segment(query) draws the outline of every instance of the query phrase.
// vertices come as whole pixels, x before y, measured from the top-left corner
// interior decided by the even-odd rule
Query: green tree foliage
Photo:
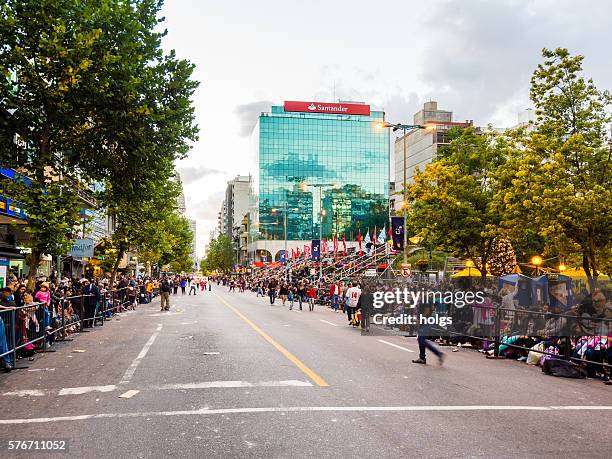
[[[62,253],[67,247],[75,226],[79,224],[79,207],[77,198],[80,154],[94,156],[93,147],[77,140],[87,134],[95,117],[95,101],[105,90],[97,83],[99,75],[105,71],[103,56],[105,51],[100,38],[103,33],[99,21],[100,14],[94,2],[80,2],[68,0],[5,0],[0,7],[0,99],[3,110],[3,119],[0,123],[0,161],[4,167],[14,167],[28,177],[28,184],[10,184],[8,190],[18,202],[22,203],[30,215],[26,229],[32,251],[29,280],[31,285],[42,253]],[[20,139],[19,146],[13,141],[15,134]]]
[[[215,271],[215,270],[227,273],[232,269],[235,263],[235,253],[233,244],[231,238],[224,234],[220,234],[217,238],[210,241],[208,252],[204,262],[203,260],[205,271]]]
[[[425,238],[426,244],[434,245],[446,252],[471,259],[485,278],[487,271],[487,265],[500,220],[499,214],[490,206],[494,195],[493,186],[493,172],[505,161],[507,145],[504,138],[493,133],[479,133],[473,128],[462,129],[456,128],[449,133],[451,140],[449,145],[439,150],[438,159],[417,173],[413,184],[407,185],[407,197],[411,204],[408,209],[408,234],[419,234]]]
[[[543,50],[544,62],[538,66],[532,77],[531,98],[537,110],[538,121],[533,132],[519,136],[519,147],[514,149],[508,162],[499,172],[500,187],[496,197],[496,205],[503,216],[503,226],[518,240],[527,231],[545,238],[549,252],[571,256],[575,253],[580,254],[582,265],[591,283],[595,282],[600,271],[610,265],[612,226],[612,174],[610,168],[612,149],[608,127],[611,120],[612,98],[608,91],[599,91],[592,81],[582,76],[582,56],[573,56],[565,49]]]
[[[98,200],[117,221],[118,230],[112,241],[118,250],[117,260],[138,241],[131,241],[131,236],[152,215],[155,222],[164,216],[149,211],[160,208],[159,197],[174,172],[172,163],[186,154],[197,135],[191,98],[197,85],[191,78],[194,65],[162,50],[161,40],[165,34],[158,15],[163,2],[159,0],[97,0],[85,2],[74,0],[8,0],[0,6],[0,100],[7,110],[0,121],[0,156],[3,167],[16,167],[31,180],[28,186],[18,186],[13,197],[24,204],[31,216],[27,226],[32,248],[31,273],[35,273],[41,253],[59,253],[65,250],[77,224],[79,207],[76,193],[81,183],[100,180],[104,186]],[[12,140],[16,133],[22,141],[22,151]]]

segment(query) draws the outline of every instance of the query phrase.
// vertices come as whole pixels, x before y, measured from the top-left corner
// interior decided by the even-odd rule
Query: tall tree
[[[81,2],[74,0],[5,0],[0,7],[0,100],[6,113],[0,127],[0,161],[4,167],[15,167],[28,178],[19,184],[7,183],[13,198],[24,205],[29,215],[26,230],[32,252],[29,258],[29,283],[32,284],[43,253],[62,253],[68,245],[75,226],[79,224],[77,191],[84,176],[80,167],[80,154],[94,157],[96,152],[78,139],[88,136],[96,116],[95,101],[103,95],[104,89],[97,83],[106,70],[104,56],[106,51],[102,40],[99,16],[104,15],[94,2]],[[20,147],[12,140],[18,135]]]
[[[0,138],[11,141],[0,143],[0,157],[3,167],[16,167],[28,177],[28,186],[16,187],[15,199],[24,203],[33,217],[27,220],[31,246],[30,271],[33,276],[43,253],[61,253],[68,244],[75,225],[79,223],[75,184],[97,180],[105,183],[101,201],[123,227],[114,238],[120,253],[130,248],[128,239],[136,208],[150,208],[156,199],[155,182],[166,182],[173,173],[173,161],[185,155],[197,134],[191,98],[198,83],[191,79],[193,64],[162,51],[161,40],[165,33],[160,27],[159,11],[163,2],[159,0],[95,0],[84,2],[77,0],[9,0],[0,5],[0,99],[7,110],[0,125]],[[25,154],[21,154],[12,140],[16,133],[26,147]],[[143,210],[140,219],[148,217]]]
[[[232,241],[230,237],[224,234],[220,234],[217,238],[210,241],[209,247],[205,264],[207,270],[216,270],[224,272],[229,272],[235,264],[235,253]]]
[[[507,146],[503,137],[490,132],[478,132],[473,128],[462,129],[456,127],[449,133],[451,140],[448,146],[440,149],[437,159],[416,174],[413,184],[407,185],[407,194],[410,205],[408,209],[408,231],[423,236],[428,244],[436,246],[445,251],[473,260],[474,264],[480,271],[483,278],[487,275],[487,264],[491,254],[500,216],[491,205],[493,194],[493,173],[505,159]]]
[[[612,120],[612,97],[608,91],[600,91],[591,80],[582,76],[583,56],[573,56],[565,49],[559,48],[554,51],[543,49],[543,61],[534,72],[531,82],[531,98],[537,110],[538,118],[535,131],[522,135],[520,148],[516,149],[505,167],[500,170],[501,181],[509,185],[499,191],[496,199],[504,217],[504,226],[515,233],[530,230],[545,238],[551,250],[569,256],[574,253],[581,253],[582,264],[591,285],[595,284],[602,265],[610,266],[609,255],[612,250],[612,175],[611,170],[612,144],[610,139],[609,124]]]

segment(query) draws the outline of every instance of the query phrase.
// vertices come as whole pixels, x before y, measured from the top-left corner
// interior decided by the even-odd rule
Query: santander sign
[[[289,101],[284,101],[284,108],[285,112],[302,112],[319,113],[336,114],[359,115],[370,116],[370,106],[365,104],[343,103],[311,102]]]

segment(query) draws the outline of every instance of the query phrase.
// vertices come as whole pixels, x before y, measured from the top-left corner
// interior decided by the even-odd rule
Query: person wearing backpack
[[[170,292],[172,287],[165,275],[160,284],[161,311],[168,311],[170,306],[169,303]]]

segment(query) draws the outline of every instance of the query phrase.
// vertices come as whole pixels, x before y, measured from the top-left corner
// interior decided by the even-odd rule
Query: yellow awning
[[[451,276],[452,278],[465,277],[481,277],[481,273],[477,268],[471,267],[473,268],[465,268],[462,270],[456,273]],[[487,277],[493,277],[489,274],[487,274]]]
[[[587,278],[586,274],[583,268],[579,267],[580,268],[573,268],[560,272],[560,274],[568,277],[572,279],[581,279],[586,280]],[[604,274],[600,273],[598,277],[599,280],[608,280],[611,278]]]

